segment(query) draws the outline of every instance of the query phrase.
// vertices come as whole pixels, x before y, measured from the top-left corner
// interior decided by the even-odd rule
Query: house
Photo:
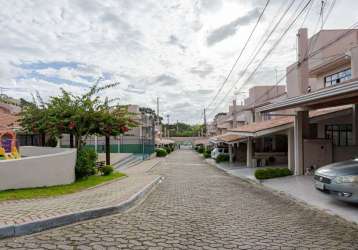
[[[300,29],[298,33],[298,62],[287,67],[287,77],[286,92],[270,87],[265,93],[255,94],[251,89],[242,111],[250,111],[252,116],[247,116],[247,125],[240,126],[226,130],[226,134],[240,136],[236,142],[226,143],[231,149],[233,161],[245,162],[248,167],[263,165],[287,164],[292,171],[298,175],[309,172],[323,165],[333,162],[349,159],[357,155],[358,145],[358,54],[358,30],[353,29],[345,30],[322,30],[308,39],[307,29]]]
[[[246,133],[245,129],[249,129],[251,132],[251,125],[255,127],[258,122],[274,119],[276,119],[269,116],[260,116],[260,114],[255,112],[255,108],[278,100],[283,97],[286,97],[285,86],[263,85],[259,86],[256,86],[249,89],[249,95],[245,100],[243,105],[236,105],[235,99],[232,106],[230,106],[229,111],[220,121],[224,122],[227,126],[223,134],[221,130],[214,137],[210,138],[210,142],[218,147],[227,147],[229,152],[231,162],[235,162],[249,166],[255,166],[258,164],[263,164],[264,159],[274,159],[276,164],[278,159],[282,159],[278,162],[287,162],[287,137],[278,135],[272,136],[267,136],[263,138],[252,139],[253,135]],[[253,159],[257,159],[259,157],[261,162],[257,161],[253,163]],[[250,149],[255,148],[255,153]],[[236,109],[232,107],[237,107]]]
[[[256,108],[255,112],[262,116],[270,116],[281,113],[284,119],[290,120],[291,127],[287,128],[288,142],[289,167],[298,175],[307,173],[323,165],[333,162],[346,160],[357,156],[358,148],[358,54],[358,30],[354,29],[344,30],[322,30],[308,39],[307,29],[300,29],[298,33],[298,61],[287,68],[287,98]],[[314,113],[321,113],[322,115],[314,117]]]

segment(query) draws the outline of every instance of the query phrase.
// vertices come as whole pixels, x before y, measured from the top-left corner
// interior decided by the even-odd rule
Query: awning
[[[158,145],[165,145],[174,144],[176,143],[172,140],[161,138],[163,139],[157,138],[155,138],[155,144]]]
[[[207,138],[202,138],[204,139],[199,139],[194,141],[193,144],[196,145],[209,145],[209,139]]]
[[[260,107],[255,110],[258,112],[268,112],[287,109],[300,107],[302,108],[315,109],[319,109],[325,107],[332,107],[350,104],[358,103],[358,79],[352,79],[351,81],[339,84],[329,87],[307,94],[289,98],[281,101]]]
[[[257,137],[270,134],[279,132],[287,129],[293,127],[294,120],[294,116],[292,115],[290,116],[285,116],[263,121],[253,123],[228,130],[232,133],[242,136],[246,136]],[[352,108],[349,104],[344,106],[336,107],[317,110],[311,111],[309,113],[309,118],[315,118],[323,116],[328,114],[332,114],[338,112],[351,109]]]
[[[245,138],[237,134],[233,133],[225,133],[225,134],[213,137],[210,138],[209,141],[215,144],[220,143],[225,143],[229,144],[232,143],[237,142],[244,139]]]

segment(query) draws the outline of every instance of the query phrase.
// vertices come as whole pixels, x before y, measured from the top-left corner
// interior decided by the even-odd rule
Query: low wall
[[[20,147],[20,152],[23,158],[15,160],[6,160],[0,161],[0,190],[37,187],[59,185],[68,184],[74,182],[75,178],[76,149],[41,147],[26,146],[24,147]]]
[[[348,160],[358,157],[358,146],[334,146],[333,149],[333,156],[334,162],[336,162]]]

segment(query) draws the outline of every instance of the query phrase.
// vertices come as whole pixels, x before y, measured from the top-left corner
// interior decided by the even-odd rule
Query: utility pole
[[[203,135],[206,136],[207,136],[207,125],[206,114],[206,110],[204,107],[204,122]]]
[[[170,130],[169,126],[170,120],[170,116],[171,115],[167,114],[167,130],[168,136],[166,137],[170,137]]]
[[[157,124],[159,125],[160,124],[159,111],[159,97],[157,97]]]
[[[178,134],[179,129],[178,125],[178,121],[177,119],[176,127],[176,131]]]

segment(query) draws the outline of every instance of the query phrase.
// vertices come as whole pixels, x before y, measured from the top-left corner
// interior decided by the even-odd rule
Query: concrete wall
[[[335,146],[333,148],[333,158],[334,162],[343,161],[351,159],[356,158],[358,157],[358,146],[343,146],[339,147]]]
[[[16,160],[8,160],[0,161],[0,190],[37,187],[59,185],[68,184],[74,182],[75,178],[76,149],[37,147],[26,146],[20,148],[20,153],[26,157]]]
[[[311,140],[305,139],[304,142],[304,171],[308,168],[312,166],[318,167],[326,165],[332,162],[333,161],[332,152],[332,148],[333,148],[332,144],[330,140],[321,139],[317,139]]]

